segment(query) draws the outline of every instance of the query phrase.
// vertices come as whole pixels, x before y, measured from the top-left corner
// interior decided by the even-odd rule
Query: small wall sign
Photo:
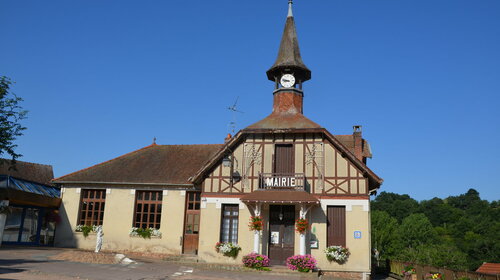
[[[361,239],[362,236],[362,232],[360,231],[354,231],[354,238],[357,239]]]
[[[279,238],[280,232],[278,231],[272,231],[271,234],[271,244],[279,244]]]
[[[318,240],[310,240],[310,248],[313,249],[318,249],[319,245]]]

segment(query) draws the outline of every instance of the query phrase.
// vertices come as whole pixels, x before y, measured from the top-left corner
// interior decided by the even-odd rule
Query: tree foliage
[[[445,199],[435,198],[418,202],[407,195],[402,195],[384,192],[375,198],[371,205],[372,209],[372,237],[373,247],[379,251],[382,259],[394,259],[456,269],[464,269],[475,270],[484,262],[500,262],[500,201],[489,202],[481,199],[478,192],[471,188],[467,193],[457,196],[451,196]]]
[[[0,78],[0,159],[8,155],[14,160],[20,156],[14,149],[18,146],[14,143],[18,136],[23,135],[23,132],[26,128],[21,125],[20,121],[26,118],[27,111],[24,110],[20,105],[23,99],[10,92],[11,81],[8,77],[2,76]]]

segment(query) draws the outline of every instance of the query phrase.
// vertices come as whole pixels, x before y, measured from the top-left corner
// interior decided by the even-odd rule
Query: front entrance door
[[[270,210],[269,225],[270,223],[269,240],[269,256],[272,265],[285,265],[286,259],[289,257],[294,255],[294,239],[295,209],[294,205],[271,205]]]
[[[183,254],[197,254],[198,248],[199,233],[200,217],[200,192],[186,192],[186,210],[184,226],[183,247]]]

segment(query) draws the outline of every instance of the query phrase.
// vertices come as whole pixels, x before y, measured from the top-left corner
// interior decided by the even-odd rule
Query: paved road
[[[138,264],[123,265],[119,264],[94,264],[54,260],[49,258],[69,249],[47,248],[0,247],[0,279],[47,280],[71,280],[78,279],[107,280],[112,279],[131,280],[190,279],[204,279],[208,280],[223,279],[240,279],[244,280],[251,279],[267,280],[274,279],[317,279],[326,280],[326,277],[318,278],[316,273],[310,273],[278,274],[276,269],[272,272],[242,271],[231,271],[206,268],[151,259],[138,260]],[[375,280],[396,280],[378,275],[371,278]]]
[[[134,280],[171,279],[260,279],[264,280],[269,279],[301,279],[301,274],[291,275],[276,275],[264,272],[230,271],[201,268],[175,263],[171,263],[155,260],[140,261],[138,264],[124,265],[118,264],[92,264],[53,260],[48,257],[61,253],[61,249],[5,247],[0,248],[0,249],[0,279],[53,280],[84,279],[91,279],[95,280],[106,279]]]

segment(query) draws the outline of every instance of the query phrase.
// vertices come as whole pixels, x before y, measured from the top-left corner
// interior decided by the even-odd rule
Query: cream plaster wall
[[[253,232],[249,231],[248,226],[248,222],[251,215],[250,210],[243,203],[239,202],[239,198],[212,198],[212,199],[202,204],[201,211],[201,218],[199,242],[198,257],[203,261],[214,263],[218,263],[241,264],[242,255],[243,256],[249,253],[253,250]],[[227,257],[215,251],[215,244],[220,240],[220,232],[222,208],[223,204],[239,204],[238,235],[238,245],[240,245],[242,249],[236,258]]]
[[[326,270],[364,272],[370,272],[371,253],[370,236],[369,212],[368,201],[365,202],[356,200],[350,201],[332,200],[322,201],[322,207],[317,207],[312,210],[311,215],[311,233],[314,232],[319,241],[319,249],[310,249],[310,253],[317,259],[319,268]],[[323,251],[326,247],[327,243],[327,222],[326,209],[327,205],[342,205],[346,206],[346,245],[350,252],[350,256],[345,264],[339,264],[335,262],[329,262],[326,257]],[[354,239],[354,231],[361,231],[362,235],[360,239]]]
[[[306,236],[307,252],[313,255],[318,261],[318,265],[321,269],[328,270],[356,272],[370,272],[370,249],[369,200],[353,200],[325,199],[320,206],[313,207],[308,213],[307,217],[311,224],[311,229]],[[254,212],[245,205],[238,202],[238,198],[211,197],[202,203],[199,251],[198,257],[206,262],[219,263],[241,264],[241,257],[253,251],[253,232],[249,231],[247,225],[250,217]],[[341,265],[327,260],[323,251],[326,247],[327,241],[327,222],[326,210],[328,205],[338,205],[346,207],[346,244],[351,253],[347,262]],[[238,244],[243,248],[237,258],[233,259],[217,253],[214,248],[215,244],[219,241],[222,204],[240,204],[238,234]],[[265,225],[261,239],[260,253],[268,255],[268,227],[269,205],[264,205],[261,210],[265,221]],[[300,251],[300,235],[295,232],[294,245],[294,254],[298,255]],[[309,248],[309,241],[313,238],[319,240],[319,249],[313,249]],[[354,239],[354,231],[361,231],[362,235],[360,239]],[[300,207],[295,205],[296,217],[299,216]]]
[[[103,250],[120,251],[136,251],[162,253],[176,254],[180,254],[182,249],[180,242],[182,234],[184,219],[185,195],[185,191],[173,190],[163,191],[162,216],[160,227],[162,234],[161,238],[144,239],[139,237],[130,237],[129,232],[132,226],[135,200],[135,189],[108,189],[106,196],[103,225]],[[78,214],[80,199],[80,188],[66,188],[63,193],[61,211],[62,221],[57,228],[55,244],[60,247],[73,247],[92,250],[95,248],[95,235],[91,234],[86,238],[83,237],[82,233],[74,232],[77,224]]]

